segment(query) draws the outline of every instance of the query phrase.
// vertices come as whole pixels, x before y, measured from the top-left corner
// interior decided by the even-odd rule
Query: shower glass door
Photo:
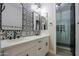
[[[70,10],[63,10],[63,8],[61,12],[61,8],[56,14],[56,23],[57,29],[56,33],[57,39],[57,45],[60,46],[70,47]]]
[[[56,38],[57,46],[66,47],[66,48],[70,48],[71,51],[74,56],[75,54],[75,4],[73,3],[66,3],[60,6],[56,9]]]

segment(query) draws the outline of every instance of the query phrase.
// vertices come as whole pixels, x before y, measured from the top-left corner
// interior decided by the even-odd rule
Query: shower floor
[[[57,46],[57,51],[56,49],[57,53],[56,55],[59,56],[72,56],[72,54],[70,50],[70,48],[66,47]]]
[[[57,46],[56,50],[57,48],[56,53],[57,51],[56,55],[51,53],[48,53],[47,57],[48,56],[72,56],[72,54],[70,50],[70,48],[66,47]]]

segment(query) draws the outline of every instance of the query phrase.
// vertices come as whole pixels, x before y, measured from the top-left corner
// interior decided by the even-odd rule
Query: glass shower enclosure
[[[76,53],[74,53],[75,49],[75,4],[73,3],[66,3],[62,4],[59,4],[61,5],[57,7],[56,10],[56,36],[57,40],[56,38],[57,44],[57,46],[67,47],[70,48],[73,55]]]

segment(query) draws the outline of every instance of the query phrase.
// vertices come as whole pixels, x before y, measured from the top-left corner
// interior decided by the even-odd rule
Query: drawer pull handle
[[[48,46],[48,42],[46,42],[46,46]]]
[[[79,23],[79,22],[77,23],[78,25]]]
[[[37,49],[40,50],[41,50],[41,48]]]
[[[38,41],[40,43],[43,41]]]

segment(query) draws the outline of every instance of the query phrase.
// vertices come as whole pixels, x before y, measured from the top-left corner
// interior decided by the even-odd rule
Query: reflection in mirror
[[[34,26],[34,30],[36,35],[39,35],[40,33],[40,15],[38,13],[34,12],[33,14]]]
[[[40,21],[41,25],[41,30],[46,30],[47,28],[47,21],[45,17],[41,16],[41,23]]]

